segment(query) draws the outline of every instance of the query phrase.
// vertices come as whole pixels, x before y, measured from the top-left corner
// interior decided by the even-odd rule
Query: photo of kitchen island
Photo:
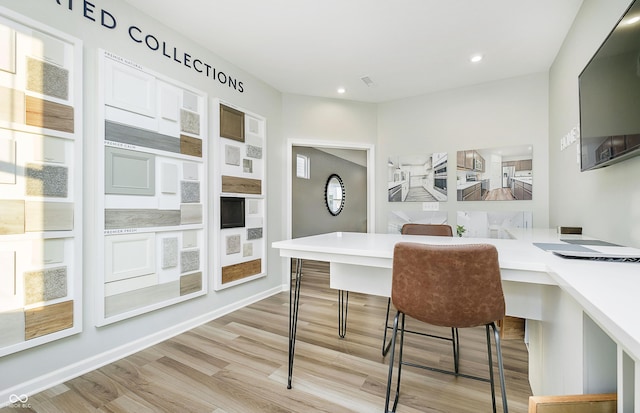
[[[533,168],[532,145],[523,145],[521,146],[457,151],[456,189],[457,189],[457,201],[492,201],[515,200],[531,200],[533,181],[532,172]]]

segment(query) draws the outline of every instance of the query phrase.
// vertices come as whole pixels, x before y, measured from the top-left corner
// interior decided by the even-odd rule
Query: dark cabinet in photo
[[[235,197],[220,197],[220,225],[221,229],[228,228],[245,227],[245,198]]]

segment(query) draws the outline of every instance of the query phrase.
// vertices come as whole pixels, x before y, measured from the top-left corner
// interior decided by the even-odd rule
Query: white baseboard
[[[11,400],[27,395],[33,395],[86,373],[145,349],[194,328],[244,307],[279,293],[288,290],[288,285],[274,288],[240,301],[204,314],[184,322],[110,350],[77,362],[29,381],[17,384],[11,388],[0,390],[0,408],[12,404]]]

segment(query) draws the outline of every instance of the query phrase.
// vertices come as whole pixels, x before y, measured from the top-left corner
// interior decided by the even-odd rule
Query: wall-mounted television
[[[245,198],[235,197],[220,197],[220,227],[223,229],[228,228],[245,227]]]
[[[630,6],[579,75],[579,91],[581,170],[584,171],[604,167],[640,154],[640,0],[635,0]]]

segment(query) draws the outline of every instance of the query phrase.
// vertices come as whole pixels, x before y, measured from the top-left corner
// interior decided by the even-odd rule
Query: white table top
[[[453,244],[486,243],[495,245],[498,251],[501,269],[545,272],[565,291],[583,307],[587,314],[632,356],[640,362],[640,322],[637,317],[640,312],[640,263],[627,263],[573,260],[559,257],[534,245],[533,243],[562,243],[561,239],[589,238],[575,235],[559,235],[553,230],[520,230],[511,233],[519,239],[507,239],[436,237],[393,234],[341,233],[332,233],[275,242],[271,245],[280,251],[282,257],[313,259],[354,264],[391,268],[394,244],[403,241],[436,244]],[[586,245],[587,248],[606,253],[619,252],[640,254],[640,250],[623,247]]]

